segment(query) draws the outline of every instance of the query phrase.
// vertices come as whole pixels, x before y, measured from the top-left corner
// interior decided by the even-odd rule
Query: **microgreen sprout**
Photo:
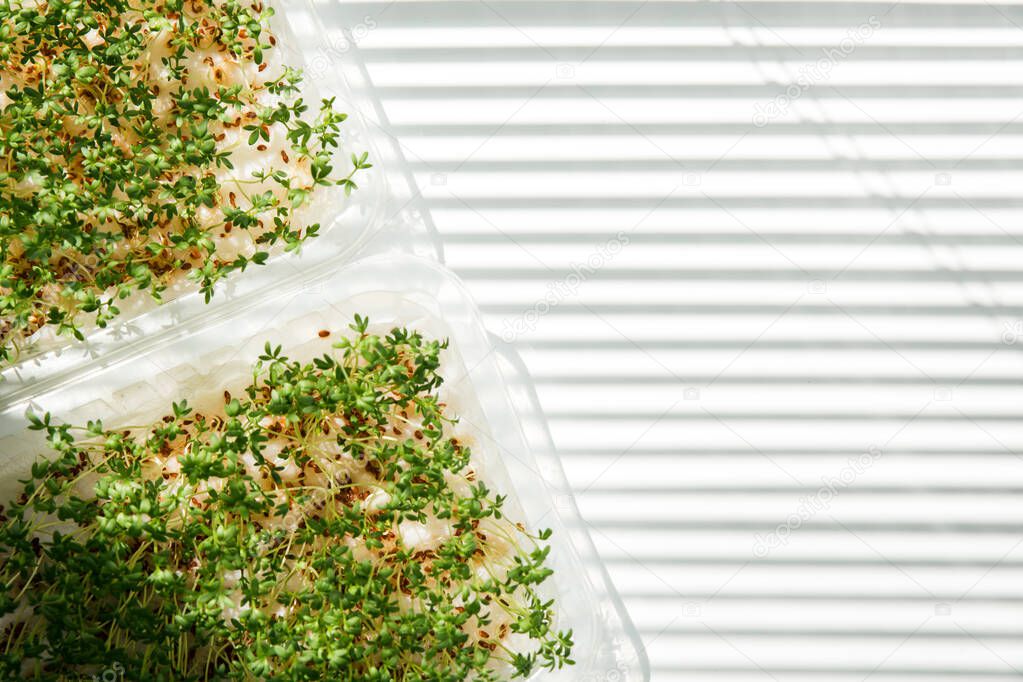
[[[319,232],[319,225],[295,213],[319,187],[340,186],[349,195],[356,188],[355,173],[371,167],[366,153],[352,153],[343,173],[334,166],[345,116],[330,98],[311,108],[300,96],[302,73],[275,61],[277,40],[268,27],[272,9],[255,0],[0,0],[0,364],[13,360],[24,339],[43,327],[82,339],[84,324],[105,326],[120,313],[118,302],[144,290],[159,302],[172,284],[189,277],[209,302],[218,281],[253,264],[263,264],[275,248],[294,250]]]
[[[0,677],[75,680],[118,662],[131,680],[499,680],[571,664],[572,632],[555,630],[553,600],[547,595],[549,530],[532,533],[505,515],[505,498],[490,491],[477,473],[469,446],[452,435],[456,423],[439,397],[442,343],[401,328],[382,336],[369,333],[367,320],[358,317],[351,333],[310,363],[291,360],[269,343],[254,366],[251,384],[239,395],[224,394],[221,407],[202,414],[182,400],[153,426],[111,429],[97,420],[75,428],[46,415],[29,414],[30,429],[44,433],[53,455],[35,462],[19,496],[0,511],[0,574],[5,588],[0,599]]]

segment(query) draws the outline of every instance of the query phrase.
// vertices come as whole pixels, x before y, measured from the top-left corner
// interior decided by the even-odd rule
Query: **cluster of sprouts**
[[[243,395],[224,394],[221,408],[202,414],[180,402],[156,425],[109,429],[96,420],[80,428],[57,423],[49,416],[30,415],[31,428],[44,433],[54,453],[34,464],[19,496],[4,507],[0,521],[0,628],[0,677],[36,679],[77,679],[117,663],[132,680],[310,680],[425,681],[498,680],[571,664],[571,633],[555,630],[552,599],[545,598],[549,531],[531,532],[504,514],[504,498],[491,492],[478,475],[469,446],[451,435],[455,421],[439,398],[442,343],[399,328],[382,337],[368,332],[366,320],[357,317],[351,333],[311,363],[293,361],[268,344]]]
[[[277,40],[268,28],[272,10],[259,0],[0,0],[0,253],[0,364],[14,360],[25,339],[43,328],[80,338],[88,325],[104,326],[119,314],[118,302],[145,289],[159,301],[170,288],[191,281],[209,300],[218,281],[253,264],[264,264],[275,247],[293,251],[321,228],[299,211],[321,187],[336,186],[346,194],[355,189],[354,174],[370,166],[366,154],[351,154],[344,170],[336,170],[341,127],[346,118],[328,98],[311,108],[301,97],[302,73],[279,62]]]

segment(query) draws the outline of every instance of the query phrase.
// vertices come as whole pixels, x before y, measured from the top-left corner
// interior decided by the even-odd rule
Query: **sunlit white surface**
[[[335,30],[363,28],[358,43],[443,238],[449,264],[467,280],[495,332],[513,337],[531,370],[584,515],[648,647],[656,680],[888,681],[1017,680],[1023,669],[1023,139],[1023,12],[1015,5],[923,3],[454,2],[383,0],[323,4]],[[880,26],[767,121],[753,119],[825,54],[873,16]],[[881,453],[777,546],[761,556],[756,546],[871,450]],[[624,243],[614,254],[603,251],[613,239]]]

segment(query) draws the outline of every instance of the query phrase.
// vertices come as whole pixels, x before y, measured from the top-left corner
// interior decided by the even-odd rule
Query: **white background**
[[[513,335],[531,370],[583,512],[644,640],[657,680],[929,680],[1010,680],[1023,676],[1023,361],[1023,11],[1013,6],[903,3],[447,2],[400,1],[329,3],[329,22],[353,32],[442,236],[450,266],[466,280],[494,330]],[[782,523],[785,543],[758,552]],[[598,265],[577,279],[573,265]]]

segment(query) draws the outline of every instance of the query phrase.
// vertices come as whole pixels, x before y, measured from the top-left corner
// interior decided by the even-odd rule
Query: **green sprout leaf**
[[[240,393],[223,392],[220,408],[198,412],[182,400],[153,425],[110,429],[95,420],[83,428],[60,424],[49,415],[27,414],[29,428],[46,434],[50,453],[36,461],[18,496],[0,508],[0,615],[4,620],[0,675],[5,679],[82,679],[117,662],[127,680],[311,680],[448,681],[524,678],[539,670],[572,665],[572,632],[555,628],[555,602],[550,598],[549,529],[533,533],[507,516],[504,497],[493,493],[482,480],[466,434],[444,405],[440,369],[447,344],[399,327],[382,336],[371,332],[369,320],[356,314],[350,333],[335,343],[329,329],[316,334],[325,353],[308,362],[293,360],[268,342],[253,367],[251,383]]]
[[[158,302],[171,283],[190,279],[208,301],[221,281],[251,264],[264,265],[273,246],[292,251],[317,234],[296,212],[320,186],[338,186],[350,194],[356,174],[370,168],[366,153],[356,154],[349,173],[335,175],[333,161],[346,115],[335,110],[332,100],[324,100],[317,113],[301,99],[302,72],[282,64],[264,0],[169,0],[62,0],[42,3],[26,0],[0,2],[0,66],[4,75],[4,103],[0,108],[0,343],[0,366],[13,360],[26,339],[42,328],[81,340],[89,325],[105,327],[121,313],[115,302],[146,291]],[[238,170],[255,162],[262,170],[251,174]]]

